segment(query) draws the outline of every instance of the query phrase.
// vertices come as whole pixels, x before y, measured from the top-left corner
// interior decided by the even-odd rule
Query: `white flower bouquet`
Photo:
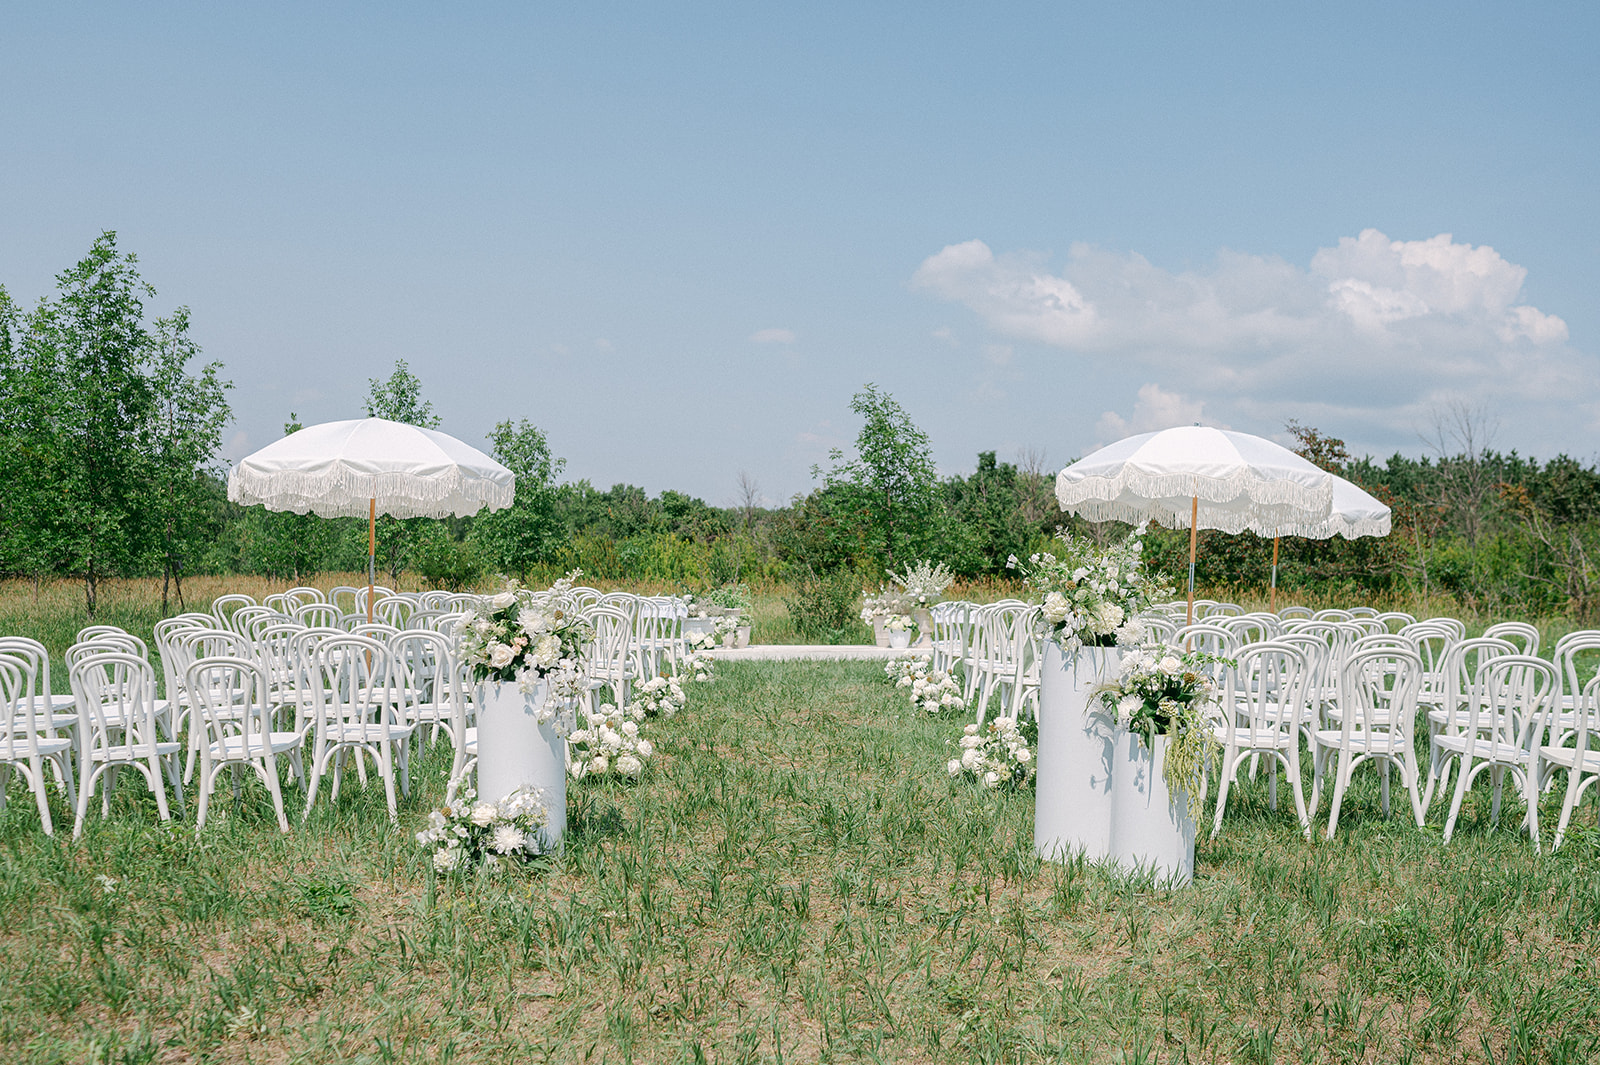
[[[947,772],[953,778],[965,777],[992,789],[1004,786],[1021,788],[1033,780],[1035,771],[1030,740],[1014,717],[1000,716],[990,720],[985,729],[976,724],[965,725],[960,742],[961,754],[947,763]]]
[[[714,630],[705,632],[686,634],[684,638],[686,647],[690,653],[697,653],[709,651],[717,645],[719,638],[719,633]]]
[[[679,663],[678,674],[694,682],[708,683],[714,680],[715,672],[715,658],[705,650],[696,650],[687,655]]]
[[[637,710],[637,720],[657,717],[672,717],[686,705],[686,695],[676,677],[668,676],[659,676],[632,686],[633,701],[629,707],[630,713]]]
[[[1064,653],[1071,654],[1080,646],[1124,646],[1144,638],[1142,627],[1132,624],[1138,614],[1171,595],[1170,585],[1144,571],[1141,558],[1145,525],[1141,525],[1122,541],[1102,549],[1085,538],[1075,538],[1065,531],[1058,534],[1059,553],[1035,552],[1025,565],[1012,556],[1006,565],[1018,572],[1039,597],[1045,626]]]
[[[456,628],[463,658],[476,681],[516,682],[526,691],[543,679],[565,680],[575,690],[581,680],[584,644],[593,636],[591,627],[568,607],[568,596],[578,572],[574,571],[543,592],[532,591],[511,579],[501,593],[486,598],[482,609],[468,613]]]
[[[909,614],[893,613],[886,616],[884,626],[889,632],[907,632],[915,625],[912,618]]]
[[[945,590],[954,579],[951,571],[941,563],[936,565],[922,559],[913,565],[909,565],[903,575],[889,571],[890,578],[916,606],[925,607],[940,600]]]
[[[542,830],[547,821],[546,807],[537,791],[518,790],[497,802],[475,802],[475,792],[467,788],[454,803],[431,811],[427,828],[417,833],[415,838],[419,844],[432,849],[432,866],[438,872],[451,873],[477,866],[493,869],[510,860],[527,858],[542,852]]]
[[[631,707],[628,711],[619,710],[615,705],[607,703],[594,710],[584,709],[585,726],[575,731],[568,737],[567,765],[569,776],[578,781],[612,775],[636,780],[642,775],[645,764],[654,754],[654,746],[641,733],[642,710],[636,718]]]
[[[1207,746],[1212,740],[1207,708],[1217,699],[1217,684],[1204,667],[1218,663],[1232,665],[1231,661],[1211,654],[1189,651],[1161,643],[1149,643],[1124,650],[1118,679],[1097,690],[1103,707],[1120,725],[1138,734],[1147,748],[1153,750],[1158,734],[1169,737],[1163,777],[1170,788],[1192,802],[1203,790]]]
[[[906,691],[913,706],[931,715],[955,708],[965,708],[965,703],[961,696],[961,685],[948,672],[931,669],[931,656],[924,654],[909,653],[890,659],[885,666],[885,674],[897,687]]]

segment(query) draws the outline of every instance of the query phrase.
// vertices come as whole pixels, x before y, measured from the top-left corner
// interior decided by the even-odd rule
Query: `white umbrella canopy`
[[[1347,539],[1371,536],[1387,536],[1391,530],[1391,509],[1371,495],[1346,479],[1335,476],[1333,480],[1332,511],[1324,522],[1310,527],[1298,526],[1293,533],[1284,533],[1312,539],[1329,539],[1337,535]],[[1270,604],[1274,610],[1278,570],[1278,534],[1274,538]]]
[[[1173,527],[1190,526],[1189,617],[1192,622],[1197,529],[1206,528],[1232,533],[1248,531],[1275,536],[1322,528],[1332,512],[1333,475],[1286,448],[1261,437],[1196,425],[1136,435],[1102,448],[1060,471],[1055,492],[1063,510],[1095,521],[1118,520],[1135,523],[1151,520]]]
[[[323,517],[369,517],[369,619],[375,578],[375,518],[380,513],[398,517],[470,516],[485,507],[495,510],[511,507],[514,495],[514,474],[482,452],[442,432],[377,418],[322,423],[299,430],[241,460],[229,474],[228,499],[244,505],[261,504],[272,510],[314,513]]]

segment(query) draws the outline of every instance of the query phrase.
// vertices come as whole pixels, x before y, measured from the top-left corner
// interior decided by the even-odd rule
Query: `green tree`
[[[155,525],[156,551],[163,573],[163,615],[168,610],[169,584],[174,587],[181,610],[184,604],[181,579],[203,547],[215,538],[216,528],[202,518],[213,494],[222,429],[232,416],[224,394],[232,385],[219,379],[222,363],[213,361],[191,375],[188,365],[201,354],[199,346],[189,334],[190,311],[180,306],[171,317],[156,320],[152,343],[152,365],[149,377],[153,403],[144,450],[150,469],[144,481],[148,494],[145,515]]]
[[[859,490],[872,541],[881,547],[883,565],[893,570],[897,558],[910,560],[926,543],[939,492],[928,436],[913,423],[907,413],[888,393],[880,393],[871,382],[852,398],[851,410],[864,419],[856,440],[856,457],[848,462],[840,449],[830,451],[831,468],[824,479],[828,488],[848,484]],[[820,467],[814,467],[812,476],[822,476]]]
[[[553,546],[559,538],[562,522],[557,512],[556,479],[565,467],[565,460],[553,456],[544,433],[525,419],[515,423],[504,421],[495,426],[489,437],[495,458],[516,476],[514,504],[505,510],[480,514],[475,520],[473,534],[491,561],[505,571],[525,578],[530,568],[551,558]]]
[[[144,507],[149,498],[142,479],[148,464],[140,448],[152,411],[153,391],[144,371],[151,341],[143,322],[143,300],[155,292],[138,274],[136,256],[117,251],[115,232],[106,231],[97,239],[85,259],[57,277],[59,295],[54,304],[43,304],[30,316],[31,374],[37,385],[54,381],[57,387],[39,397],[42,419],[36,439],[52,492],[56,520],[53,537],[64,571],[83,582],[87,614],[93,619],[102,580],[129,569],[147,546],[150,525]]]

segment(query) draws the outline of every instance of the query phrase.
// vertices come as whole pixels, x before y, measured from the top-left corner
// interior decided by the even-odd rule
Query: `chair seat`
[[[1233,731],[1233,742],[1239,749],[1286,749],[1298,741],[1298,736],[1273,728],[1263,729],[1237,728]],[[1228,731],[1224,726],[1212,724],[1212,734],[1218,744],[1225,746],[1228,742]]]
[[[1541,746],[1538,754],[1543,761],[1587,773],[1600,773],[1600,750],[1589,749],[1581,751],[1577,748],[1567,747]]]
[[[271,732],[267,737],[253,736],[248,744],[242,736],[230,737],[210,743],[209,748],[211,759],[221,761],[234,761],[264,757],[269,750],[274,756],[301,745],[302,737],[299,732]]]
[[[454,708],[448,703],[420,703],[408,707],[408,718],[414,723],[427,723],[448,722],[453,718]]]
[[[136,744],[131,747],[120,745],[107,749],[103,748],[91,750],[88,755],[92,761],[126,761],[130,759],[142,760],[152,757],[165,758],[176,754],[182,750],[183,745],[174,741],[161,741],[154,743],[144,743]]]
[[[1459,754],[1465,754],[1475,759],[1506,764],[1526,765],[1530,760],[1529,752],[1520,746],[1500,740],[1474,735],[1457,734],[1439,736],[1433,741],[1437,748]]]
[[[0,761],[22,760],[29,757],[27,736],[19,731],[12,731],[9,739],[0,737]],[[38,735],[35,740],[37,752],[40,756],[51,756],[75,748],[75,742],[72,738]],[[8,741],[12,747],[12,754],[8,757],[2,752]]]
[[[1360,754],[1381,754],[1390,755],[1409,754],[1412,748],[1397,734],[1385,732],[1351,733],[1350,744],[1352,752]],[[1318,730],[1312,735],[1315,744],[1337,749],[1343,742],[1341,730]]]
[[[375,723],[335,722],[325,725],[325,735],[330,742],[339,743],[380,743],[386,738],[391,741],[397,741],[409,738],[416,726],[412,724],[391,724],[387,728]]]

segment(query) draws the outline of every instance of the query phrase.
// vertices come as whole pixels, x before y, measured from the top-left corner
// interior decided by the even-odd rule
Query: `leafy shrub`
[[[808,569],[795,580],[793,598],[785,597],[784,602],[797,632],[803,637],[827,643],[868,642],[871,638],[857,614],[859,582],[855,573],[847,569],[821,576]]]

